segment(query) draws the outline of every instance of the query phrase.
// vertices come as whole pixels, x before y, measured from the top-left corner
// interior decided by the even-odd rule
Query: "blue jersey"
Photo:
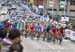
[[[0,28],[4,28],[4,24],[2,23],[0,23]]]
[[[47,32],[47,30],[45,26],[43,30],[45,32]]]
[[[41,29],[40,25],[36,25],[35,28],[36,31],[41,31]]]
[[[17,28],[17,24],[12,24],[12,28],[15,29]]]

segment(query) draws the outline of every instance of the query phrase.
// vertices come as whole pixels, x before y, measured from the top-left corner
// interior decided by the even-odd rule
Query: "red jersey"
[[[33,31],[34,31],[34,26],[30,26],[30,30]]]
[[[9,23],[7,24],[7,28],[11,29],[12,27],[12,25],[13,24]]]
[[[60,27],[59,30],[60,34],[64,34],[65,32],[64,33],[65,29],[64,27]]]
[[[50,31],[50,32],[52,35],[56,35],[57,33],[57,28],[52,28]]]

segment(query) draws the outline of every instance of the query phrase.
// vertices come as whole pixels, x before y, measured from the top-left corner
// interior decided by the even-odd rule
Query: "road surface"
[[[37,39],[31,40],[30,38],[24,39],[26,38],[22,37],[22,44],[24,47],[24,51],[22,52],[75,52],[75,44],[71,42],[68,40],[63,40],[62,45],[57,44],[59,43],[54,44],[51,42],[49,43],[45,41],[45,42],[41,40],[35,40]]]

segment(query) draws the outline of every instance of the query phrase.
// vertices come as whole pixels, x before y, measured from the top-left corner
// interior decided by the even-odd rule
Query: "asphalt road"
[[[71,42],[68,40],[63,40],[62,45],[59,45],[56,41],[56,44],[53,44],[53,42],[47,43],[49,42],[45,42],[41,40],[35,40],[37,39],[31,40],[30,38],[24,39],[26,38],[22,37],[22,44],[24,47],[24,51],[22,52],[75,52],[75,44]]]

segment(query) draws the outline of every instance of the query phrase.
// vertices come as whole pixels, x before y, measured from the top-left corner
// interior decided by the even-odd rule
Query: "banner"
[[[71,31],[70,39],[75,41],[75,31]]]
[[[71,32],[71,30],[67,29],[65,29],[65,36],[66,38],[70,38]]]

